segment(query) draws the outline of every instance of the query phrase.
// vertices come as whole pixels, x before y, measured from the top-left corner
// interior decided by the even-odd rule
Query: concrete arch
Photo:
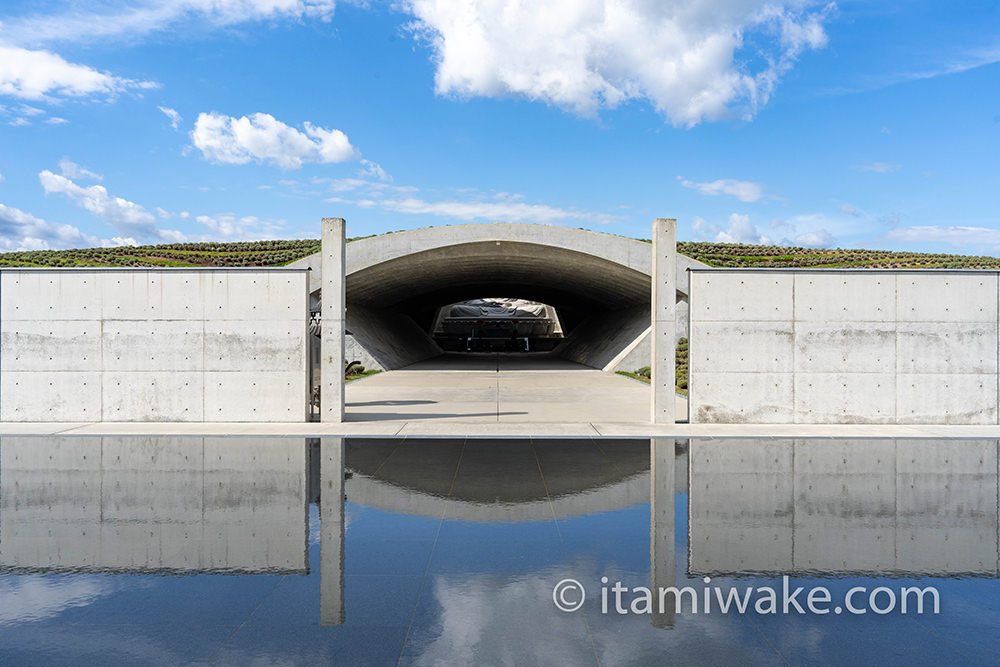
[[[396,369],[441,353],[427,332],[436,309],[448,303],[483,296],[507,296],[541,301],[556,307],[569,334],[558,350],[562,357],[597,368],[636,367],[648,364],[651,245],[646,242],[605,233],[546,225],[496,223],[445,226],[390,233],[353,241],[346,246],[346,279],[348,355],[360,358],[369,366]],[[703,264],[678,255],[677,270],[678,299],[683,305],[687,298],[687,268]],[[317,254],[294,264],[312,267],[311,288],[317,293],[322,283]],[[680,329],[686,332],[686,308],[682,307]]]

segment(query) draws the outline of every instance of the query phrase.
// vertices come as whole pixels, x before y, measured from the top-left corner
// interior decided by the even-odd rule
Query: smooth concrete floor
[[[398,370],[382,373],[349,383],[346,388],[346,419],[350,422],[393,421],[438,421],[532,423],[648,422],[650,413],[650,386],[630,378],[601,371],[545,354],[537,355],[483,353],[479,354],[449,354]],[[684,397],[678,397],[678,417],[685,420],[687,411]]]

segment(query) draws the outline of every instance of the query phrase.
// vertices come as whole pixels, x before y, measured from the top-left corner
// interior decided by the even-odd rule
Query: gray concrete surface
[[[690,366],[691,420],[696,422],[778,423],[998,424],[998,271],[758,270],[699,269],[692,272]]]
[[[346,412],[348,421],[409,421],[422,420],[476,422],[566,422],[611,421],[632,422],[648,420],[649,387],[638,381],[594,369],[550,355],[486,354],[449,354],[395,371],[383,373],[350,383],[347,388]]]
[[[253,421],[304,421],[306,417],[307,371],[308,273],[299,269],[3,269],[0,273],[0,421]]]
[[[676,271],[678,263],[676,249],[676,219],[656,219],[652,226],[652,283],[650,348],[651,388],[650,421],[654,423],[672,423],[676,422],[675,407],[676,302]]]
[[[320,627],[340,626],[345,621],[344,582],[345,532],[345,475],[344,470],[345,456],[343,438],[325,438],[321,441],[320,458],[320,528],[321,554]]]
[[[442,351],[427,332],[419,327],[412,317],[392,309],[379,308],[351,302],[347,310],[347,321],[353,344],[364,351],[375,363],[366,366],[371,369],[382,370],[401,368],[420,361],[440,355]]]
[[[687,478],[681,485],[677,483],[676,447],[674,438],[651,438],[650,443],[649,501],[650,505],[650,591],[661,591],[676,585],[676,525],[675,498],[677,491],[688,489]],[[674,627],[675,607],[667,604],[662,608],[655,603],[651,620],[654,627]]]
[[[760,440],[748,439],[737,446],[710,440],[690,441],[690,522],[689,561],[691,572],[714,576],[749,572],[787,575],[815,572],[894,574],[898,576],[971,574],[995,576],[998,572],[998,489],[996,440],[960,440],[898,443],[891,439],[828,441],[782,439]]]
[[[63,439],[40,443],[37,438],[3,437],[0,454],[0,568],[64,570],[193,571],[307,572],[305,546],[308,535],[306,452],[304,440],[275,437],[218,438],[104,437]]]
[[[570,361],[607,371],[624,370],[633,371],[649,364],[650,349],[648,331],[650,327],[649,304],[644,304],[618,310],[612,318],[605,313],[598,313],[588,317],[577,325],[554,350],[558,355]],[[642,347],[638,354],[628,355],[636,347]]]
[[[320,348],[320,418],[321,422],[338,423],[344,420],[344,378],[345,316],[346,295],[345,288],[345,221],[340,218],[323,218],[322,223],[322,234],[321,243],[323,286],[321,343]]]

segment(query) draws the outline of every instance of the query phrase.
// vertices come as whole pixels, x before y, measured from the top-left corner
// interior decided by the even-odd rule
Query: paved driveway
[[[550,356],[484,353],[468,355],[446,355],[399,370],[382,373],[347,384],[346,407],[348,421],[400,420],[433,420],[490,422],[649,422],[650,387],[640,382]],[[679,419],[686,415],[686,402],[679,398]]]

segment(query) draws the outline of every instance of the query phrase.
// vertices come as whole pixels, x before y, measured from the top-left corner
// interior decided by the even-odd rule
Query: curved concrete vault
[[[649,349],[651,246],[646,242],[598,232],[545,225],[499,223],[446,226],[391,233],[353,241],[346,246],[346,327],[349,333],[347,356],[360,357],[369,367],[399,368],[442,353],[427,333],[439,307],[465,299],[497,296],[530,299],[556,307],[568,337],[555,351],[562,357],[593,367],[610,370],[648,365]],[[687,267],[704,265],[678,255],[678,331],[686,331]],[[317,254],[293,264],[312,267],[311,286],[318,297],[321,284]]]

